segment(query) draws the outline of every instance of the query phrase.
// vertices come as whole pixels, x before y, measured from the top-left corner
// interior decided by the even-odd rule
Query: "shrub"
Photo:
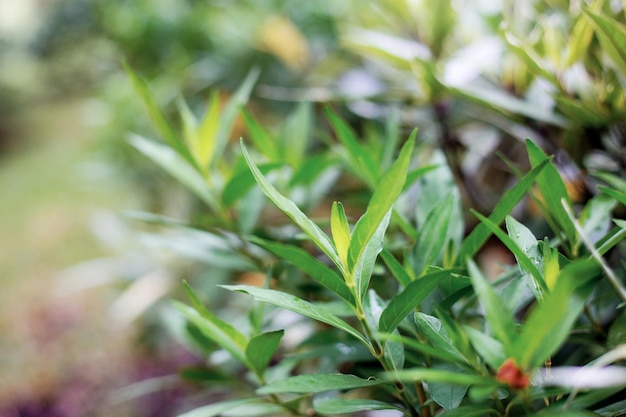
[[[129,69],[129,75],[164,143],[135,136],[131,144],[188,187],[205,207],[187,222],[144,213],[137,217],[178,231],[175,237],[154,235],[154,239],[182,254],[207,263],[220,293],[195,291],[196,283],[184,284],[190,304],[176,301],[169,315],[179,337],[207,361],[203,367],[183,370],[181,376],[210,386],[214,402],[185,413],[184,417],[222,415],[330,415],[389,409],[406,416],[617,416],[626,406],[623,391],[626,386],[625,301],[623,253],[626,221],[611,217],[626,204],[626,190],[616,173],[595,172],[593,197],[575,201],[558,165],[533,139],[524,140],[526,161],[504,159],[514,180],[485,215],[466,205],[455,160],[413,133],[401,141],[399,117],[388,111],[384,127],[366,124],[361,138],[343,118],[326,106],[323,117],[331,131],[324,131],[313,106],[307,102],[296,106],[277,133],[241,109],[247,130],[246,142],[228,141],[235,118],[251,93],[258,73],[254,69],[224,108],[213,94],[204,117],[198,118],[181,102],[181,135],[171,126],[140,77]],[[615,133],[616,115],[623,111],[623,62],[618,46],[626,34],[621,24],[592,7],[575,14],[570,23],[578,28],[568,56],[596,61],[604,53],[612,65],[599,69],[583,59],[582,65],[613,76],[600,89],[619,90],[600,125],[571,113],[585,101],[568,91],[557,90],[552,114],[539,114],[522,99],[446,85],[437,73],[437,61],[445,56],[445,38],[452,25],[432,29],[433,61],[417,60],[430,91],[424,102],[436,107],[446,97],[474,102],[516,119],[520,114],[536,126],[557,125],[559,139],[569,129],[580,134],[591,126]],[[536,82],[554,81],[559,88],[559,68],[543,69],[533,53],[554,51],[545,43],[539,51],[521,47],[506,33],[505,42],[531,70]],[[487,241],[495,238],[515,257],[497,276],[487,276],[477,257]],[[539,209],[543,229],[517,209],[528,199]],[[465,220],[467,208],[476,220],[471,224]],[[602,48],[591,48],[594,33]],[[530,87],[530,82],[515,87],[518,92]]]

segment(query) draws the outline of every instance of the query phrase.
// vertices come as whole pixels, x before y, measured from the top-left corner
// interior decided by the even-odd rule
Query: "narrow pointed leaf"
[[[246,410],[253,409],[258,413],[246,413],[245,416],[269,416],[278,415],[285,410],[281,406],[265,401],[260,398],[248,398],[246,399],[228,400],[200,407],[179,415],[177,417],[196,417],[241,416]]]
[[[498,370],[502,364],[507,358],[503,345],[498,341],[481,331],[469,326],[464,326],[463,328],[471,343],[476,351],[493,370]]]
[[[250,136],[250,139],[257,150],[273,161],[279,159],[279,155],[276,143],[268,131],[252,117],[248,110],[244,107],[242,111],[247,130]]]
[[[246,355],[250,364],[258,373],[262,373],[266,368],[279,346],[281,340],[284,334],[284,329],[272,332],[262,333],[250,339],[245,350]]]
[[[590,20],[595,30],[597,36],[603,49],[622,74],[626,74],[626,26],[619,22],[611,18],[583,9],[583,11]]]
[[[547,291],[547,287],[540,271],[537,266],[529,257],[524,250],[524,248],[519,246],[517,243],[506,234],[494,223],[487,218],[472,210],[472,212],[492,233],[496,235],[501,242],[514,254],[518,262],[525,270],[529,272],[533,278],[535,284],[532,288],[537,298],[542,298],[543,293]],[[509,220],[508,224],[513,225],[513,221]],[[518,226],[512,226],[517,232]]]
[[[300,375],[273,382],[266,385],[257,390],[257,393],[263,395],[267,394],[290,393],[314,393],[335,390],[353,389],[374,386],[386,382],[378,379],[364,379],[353,375],[345,374],[309,374],[305,375]]]
[[[408,286],[411,282],[412,278],[402,265],[398,261],[388,250],[384,249],[381,253],[381,257],[389,269],[396,280],[404,287]]]
[[[351,268],[357,263],[365,250],[368,243],[391,208],[400,194],[405,182],[408,169],[415,140],[413,134],[403,147],[398,158],[392,165],[390,169],[383,176],[376,188],[365,213],[358,221],[354,227],[348,254],[348,261]]]
[[[526,175],[521,178],[517,184],[505,193],[488,218],[494,224],[499,225],[519,202],[532,185],[535,179],[548,163],[551,159],[545,159],[537,164]],[[487,240],[492,233],[487,226],[482,223],[476,227],[472,231],[465,239],[462,244],[457,258],[457,262],[462,264],[469,258],[473,257]]]
[[[455,358],[454,362],[463,363],[466,361],[461,354],[453,345],[453,344],[441,322],[436,317],[418,312],[414,314],[414,319],[419,331],[429,343],[432,346],[436,349],[444,351],[448,353]]]
[[[570,243],[575,242],[575,230],[561,203],[562,198],[570,205],[572,204],[563,181],[558,171],[553,164],[548,164],[537,177],[536,182],[542,198],[545,203],[548,213],[556,222],[563,232]],[[528,155],[532,166],[535,167],[545,160],[546,156],[542,150],[530,140],[526,141]]]
[[[149,116],[155,128],[169,146],[173,149],[194,168],[198,169],[198,165],[182,141],[171,127],[165,116],[157,104],[145,81],[135,72],[132,69],[129,65],[125,64],[125,69],[127,74],[131,81],[134,90],[143,102],[147,110]]]
[[[469,405],[471,406],[463,406],[455,409],[449,410],[439,415],[439,417],[479,417],[500,416],[499,412],[495,409],[487,406]]]
[[[334,271],[323,263],[316,259],[306,251],[297,247],[268,241],[257,238],[251,238],[252,243],[256,244],[271,252],[297,267],[310,276],[322,285],[335,293],[352,305],[354,305],[354,298],[352,294],[341,277]]]
[[[539,249],[538,241],[528,228],[510,216],[507,216],[505,221],[509,237],[513,248],[508,248],[513,252],[522,273],[526,272],[530,273],[533,278],[534,285],[532,289],[536,297],[541,298],[544,292],[548,290],[543,274],[543,255]],[[498,230],[498,234],[502,233]],[[534,270],[531,266],[534,266]]]
[[[329,237],[290,200],[278,192],[278,190],[267,180],[252,160],[245,147],[242,142],[241,144],[244,157],[257,182],[263,190],[266,195],[273,201],[275,205],[291,218],[334,263],[341,269],[344,269],[341,261],[337,254],[334,246]]]
[[[352,273],[357,291],[361,298],[364,298],[367,291],[378,255],[383,250],[384,237],[391,218],[392,210],[389,210],[380,223],[374,233],[366,244],[359,259],[352,269]]]
[[[321,306],[317,306],[310,303],[295,296],[275,290],[267,289],[244,285],[222,285],[222,287],[231,291],[240,291],[248,294],[258,301],[266,302],[311,318],[330,325],[344,331],[363,343],[369,347],[369,342],[357,330],[335,315],[326,310]]]
[[[236,330],[233,326],[217,317],[204,308],[200,311],[178,302],[173,303],[177,309],[207,337],[231,354],[235,359],[244,364],[248,364],[246,355],[245,354],[246,340],[244,336]]]
[[[448,232],[448,228],[453,210],[455,198],[451,192],[431,209],[418,233],[418,237],[413,248],[411,257],[414,269],[414,276],[419,277],[427,267],[433,264],[442,257],[443,251],[447,242]]]
[[[347,268],[348,263],[347,260],[348,250],[350,243],[350,231],[343,205],[339,202],[334,202],[331,211],[331,227],[332,235],[339,257]]]
[[[545,360],[555,353],[560,346],[565,342],[573,325],[581,312],[593,288],[591,281],[598,276],[599,268],[592,260],[580,260],[567,265],[560,273],[553,291],[546,295],[543,302],[535,307],[524,324],[522,332],[517,339],[515,355],[523,369],[534,369],[542,365]]]
[[[375,185],[380,175],[379,169],[371,153],[360,144],[351,128],[338,116],[328,108],[325,108],[326,115],[334,130],[339,140],[348,152],[352,168],[356,174],[362,176],[364,181],[371,187]]]
[[[207,167],[213,156],[217,141],[217,134],[220,124],[220,106],[218,93],[215,91],[211,96],[207,109],[198,129],[197,138],[197,142],[195,145],[195,149],[196,155],[202,167]]]
[[[248,74],[246,78],[231,98],[224,108],[221,114],[221,118],[217,134],[214,151],[212,156],[211,165],[215,165],[222,157],[230,135],[237,117],[239,110],[247,101],[260,74],[260,68],[253,68]]]
[[[390,403],[386,402],[368,399],[346,398],[328,398],[324,399],[316,399],[313,403],[313,408],[316,412],[324,414],[337,414],[356,413],[364,411],[381,410],[400,410],[399,408]]]
[[[425,275],[424,276],[409,283],[400,293],[393,297],[383,312],[380,319],[379,328],[381,332],[390,332],[394,330],[406,316],[416,308],[434,289],[441,281],[451,274],[447,271],[441,271]]]
[[[188,188],[210,207],[215,210],[219,209],[219,204],[216,198],[211,191],[206,181],[198,171],[190,166],[188,162],[175,152],[168,146],[151,141],[134,134],[129,141],[132,145]]]
[[[441,382],[460,385],[495,385],[493,380],[489,377],[472,374],[428,368],[412,368],[388,374],[389,378],[394,380],[410,382],[418,380],[422,380],[428,382]]]
[[[468,269],[474,290],[485,313],[485,317],[496,338],[504,345],[505,350],[509,356],[514,347],[514,342],[516,337],[515,330],[515,324],[512,318],[509,310],[505,308],[504,303],[489,284],[476,265],[473,261],[468,261]]]
[[[246,168],[246,169],[233,175],[229,181],[227,182],[222,191],[222,200],[225,206],[228,207],[232,206],[236,201],[245,196],[256,183],[255,179],[250,170]],[[283,166],[283,163],[266,163],[258,166],[260,172],[264,175]]]

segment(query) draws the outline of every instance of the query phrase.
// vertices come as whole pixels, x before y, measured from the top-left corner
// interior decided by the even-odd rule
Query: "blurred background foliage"
[[[514,178],[512,168],[528,169],[523,142],[528,137],[553,153],[575,201],[583,202],[592,195],[599,180],[626,191],[625,113],[626,55],[605,33],[606,18],[623,25],[626,20],[624,1],[446,1],[406,0],[402,1],[190,0],[77,0],[23,1],[1,0],[0,11],[0,183],[2,187],[3,269],[2,378],[1,412],[9,416],[106,415],[163,416],[186,407],[168,396],[184,388],[168,379],[124,390],[130,383],[173,374],[179,365],[194,362],[186,353],[172,354],[173,345],[160,335],[157,300],[176,288],[180,275],[207,277],[207,268],[175,260],[157,249],[147,251],[115,212],[135,208],[201,222],[203,208],[195,198],[127,143],[129,131],[156,135],[123,69],[123,61],[148,80],[157,102],[175,126],[183,126],[178,115],[182,96],[193,114],[202,114],[214,90],[220,102],[225,105],[253,67],[261,71],[247,106],[250,116],[279,136],[285,118],[305,114],[317,121],[308,133],[317,140],[308,149],[317,149],[330,139],[321,104],[329,103],[360,135],[394,125],[385,122],[395,117],[403,138],[418,125],[421,150],[443,149],[466,206],[488,212]],[[367,187],[367,179],[341,177],[340,188],[354,196]],[[239,116],[229,137],[249,136],[250,121]],[[170,388],[150,398],[151,404],[128,400],[155,389]],[[151,282],[149,296],[136,298],[143,282]],[[315,103],[297,115],[297,102]],[[532,206],[519,214],[533,221]],[[224,277],[212,277],[205,282],[207,288]]]

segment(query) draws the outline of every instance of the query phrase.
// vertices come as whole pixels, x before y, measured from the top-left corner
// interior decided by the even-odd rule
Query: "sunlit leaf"
[[[339,202],[334,202],[332,207],[331,216],[331,227],[332,235],[338,255],[346,268],[348,264],[347,260],[348,250],[350,243],[350,231],[343,205]]]
[[[199,161],[202,167],[206,167],[212,158],[215,150],[217,139],[217,133],[219,129],[220,121],[220,111],[219,96],[216,90],[211,96],[207,109],[198,129],[197,136],[197,143],[194,144],[194,148],[197,160]]]

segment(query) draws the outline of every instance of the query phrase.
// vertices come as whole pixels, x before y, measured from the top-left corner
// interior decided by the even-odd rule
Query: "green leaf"
[[[335,390],[341,390],[368,387],[382,384],[386,382],[378,379],[364,379],[353,375],[343,374],[305,374],[291,377],[270,383],[258,389],[257,393],[261,395],[269,394],[288,393],[314,393]]]
[[[263,373],[279,346],[281,340],[284,334],[284,330],[279,330],[277,331],[263,333],[251,338],[246,347],[245,352],[250,364],[256,372],[260,374]]]
[[[487,417],[491,415],[495,416],[499,416],[500,414],[498,411],[490,407],[486,406],[470,405],[472,406],[463,406],[452,410],[448,410],[438,416],[441,417]]]
[[[376,183],[380,175],[379,169],[371,153],[360,144],[351,128],[337,115],[329,108],[326,106],[325,111],[326,115],[338,138],[348,152],[350,163],[356,175],[360,176],[361,178],[368,186],[373,187]]]
[[[529,272],[532,277],[534,284],[531,288],[536,298],[541,299],[543,295],[548,289],[542,273],[543,269],[543,253],[539,249],[538,241],[528,228],[510,216],[507,216],[505,221],[510,241],[504,243],[514,255],[517,261],[521,273]],[[500,237],[502,232],[496,226],[497,232],[492,229],[493,232]],[[491,223],[491,227],[495,226]],[[488,222],[484,217],[484,220]]]
[[[507,357],[502,343],[492,338],[486,334],[472,327],[464,326],[463,328],[473,347],[488,365],[494,370],[498,370]]]
[[[622,75],[626,75],[626,26],[614,19],[583,9],[583,11],[590,20],[603,50],[615,65]]]
[[[269,132],[260,124],[256,121],[245,107],[242,108],[242,112],[248,133],[255,149],[256,149],[267,157],[272,161],[276,161],[280,160],[277,144],[274,140]],[[284,162],[281,159],[281,164]]]
[[[233,95],[222,111],[221,118],[215,141],[215,146],[210,165],[214,166],[222,157],[234,124],[238,114],[240,107],[246,104],[256,81],[260,74],[260,68],[253,68],[248,74],[246,78]]]
[[[550,159],[545,159],[538,163],[523,177],[519,181],[516,185],[505,193],[488,218],[494,224],[499,225],[518,203],[527,191],[532,185],[536,177],[546,166]],[[485,224],[482,223],[476,227],[472,231],[464,240],[459,251],[457,259],[459,263],[463,263],[469,258],[473,257],[487,240],[492,233]]]
[[[195,154],[202,167],[207,167],[214,155],[217,139],[217,134],[220,124],[220,111],[219,94],[215,90],[211,96],[211,97],[204,116],[199,126],[196,139],[197,141],[194,145]]]
[[[625,206],[626,206],[626,194],[615,189],[603,186],[598,186],[598,189],[603,193],[608,195],[612,197],[620,203]]]
[[[246,168],[246,169],[233,175],[224,187],[222,191],[222,200],[225,206],[228,207],[232,206],[235,202],[245,196],[256,183],[253,175],[250,170]],[[264,164],[258,166],[259,171],[264,175],[266,175],[270,172],[283,166],[285,164],[279,163],[270,163]]]
[[[387,249],[383,249],[381,253],[381,257],[384,262],[391,272],[394,278],[399,282],[402,287],[408,286],[411,282],[412,278],[407,271]]]
[[[260,246],[292,264],[313,278],[322,285],[335,293],[345,300],[351,305],[354,305],[354,298],[352,294],[341,277],[335,272],[324,264],[316,259],[303,249],[296,247],[263,240],[252,236],[251,242]]]
[[[584,234],[588,239],[590,243],[594,245],[604,237],[608,232],[611,226],[611,214],[617,203],[610,195],[601,194],[594,197],[588,201],[580,215],[580,220],[582,224]]]
[[[474,262],[470,260],[468,263],[468,269],[474,290],[485,313],[485,317],[496,338],[504,345],[505,350],[509,356],[513,350],[516,337],[515,328],[515,324],[508,309],[505,307],[503,302],[486,280]]]
[[[455,95],[485,107],[501,112],[506,116],[510,113],[521,115],[536,120],[554,125],[563,128],[568,128],[570,124],[567,119],[557,114],[537,106],[534,104],[517,98],[504,92],[495,89],[475,86],[465,86],[462,88],[448,87],[448,90]]]
[[[311,134],[312,122],[313,116],[310,102],[301,102],[291,114],[287,118],[284,123],[280,142],[283,160],[287,161],[292,166],[297,167],[301,165],[305,159],[305,155]]]
[[[530,238],[528,234],[532,235],[528,229],[522,237],[521,231],[524,226],[507,216],[507,225],[511,226],[515,241],[504,233],[498,226],[487,218],[472,210],[470,211],[484,224],[488,227],[491,232],[496,235],[499,239],[515,256],[522,270],[529,271],[534,281],[535,286],[531,286],[536,298],[542,299],[543,293],[547,291],[547,287],[544,281],[541,273],[534,261],[527,255],[526,251],[539,257],[537,247],[534,248],[537,253],[532,252],[533,248],[528,246]],[[533,235],[534,242],[536,247],[537,242]]]
[[[543,364],[565,342],[571,329],[583,308],[593,288],[592,280],[598,276],[599,268],[592,260],[579,260],[567,265],[558,276],[554,290],[547,294],[542,303],[538,304],[532,311],[524,324],[523,329],[516,342],[514,355],[521,367],[528,370],[535,369]]]
[[[431,50],[435,57],[439,57],[443,51],[445,40],[452,31],[454,27],[456,14],[451,0],[440,0],[429,4],[431,13],[429,21],[431,22],[432,28],[430,44]]]
[[[215,211],[219,211],[219,204],[202,175],[185,161],[179,154],[175,152],[168,146],[151,141],[134,134],[129,141],[132,145],[188,188],[210,207]]]
[[[231,291],[240,291],[248,294],[258,301],[266,302],[314,319],[340,329],[353,336],[364,344],[369,347],[369,343],[362,334],[337,316],[327,311],[321,306],[316,306],[295,296],[275,290],[267,289],[244,285],[222,285],[222,287]]]
[[[343,205],[339,202],[334,202],[332,206],[331,215],[331,227],[332,235],[338,255],[342,262],[346,267],[348,266],[347,257],[350,244],[350,231]]]
[[[387,374],[389,378],[403,382],[423,381],[430,382],[440,382],[465,386],[478,385],[495,385],[494,381],[489,377],[473,374],[468,374],[467,371],[457,372],[428,368],[413,368]]]
[[[414,274],[417,277],[421,276],[425,269],[441,258],[447,242],[448,230],[454,206],[455,199],[454,194],[450,193],[436,204],[431,209],[418,232],[418,237],[412,249],[411,258],[413,264]]]
[[[622,311],[622,313],[611,325],[608,332],[607,343],[608,347],[612,348],[622,344],[626,344],[626,313]]]
[[[468,386],[466,386],[455,384],[451,384],[443,382],[429,382],[428,387],[428,391],[433,400],[445,410],[456,409],[462,402],[468,390]],[[434,369],[461,372],[465,372],[464,370],[453,364],[441,364],[435,366]]]
[[[278,190],[266,179],[252,160],[245,147],[242,140],[241,144],[244,157],[257,182],[263,190],[266,195],[273,201],[275,205],[291,218],[335,264],[340,270],[344,269],[343,265],[336,252],[334,245],[328,236],[311,220],[290,200],[278,192]]]
[[[269,415],[274,416],[285,412],[284,408],[276,404],[270,403],[258,398],[249,398],[245,399],[228,400],[197,408],[188,412],[178,415],[178,417],[212,417],[221,416],[225,417],[236,416],[265,416]]]
[[[157,104],[148,87],[145,81],[136,73],[132,69],[127,63],[124,63],[125,70],[131,81],[132,86],[135,92],[142,100],[148,112],[150,118],[157,131],[169,146],[173,149],[197,171],[199,168],[196,162],[182,141],[171,127],[165,116]]]
[[[446,352],[456,359],[452,362],[465,363],[466,361],[462,354],[453,346],[453,342],[447,333],[440,320],[433,316],[418,312],[414,316],[414,320],[420,332],[428,343],[434,348]]]
[[[572,223],[561,204],[561,199],[565,199],[566,203],[571,206],[571,201],[563,181],[558,171],[553,164],[548,164],[537,177],[536,182],[548,212],[544,214],[553,218],[565,235],[570,244],[574,244],[576,235],[575,229]],[[532,167],[536,167],[545,160],[546,156],[538,146],[528,139],[526,143],[529,159]]]
[[[340,398],[325,398],[321,399],[315,399],[313,402],[313,409],[317,412],[323,414],[334,414],[357,413],[362,411],[379,410],[401,410],[400,408],[396,407],[392,404],[386,402],[368,399],[360,399],[352,398],[348,399]]]
[[[369,290],[364,300],[363,306],[365,317],[370,328],[375,333],[374,337],[380,341],[378,334],[378,324],[380,320],[380,317],[386,306],[386,302],[373,290]],[[401,343],[395,340],[388,340],[384,342],[384,357],[387,363],[390,364],[392,369],[402,369],[405,361],[404,348]]]
[[[440,271],[427,274],[411,282],[398,294],[392,298],[382,314],[379,323],[379,328],[381,332],[391,332],[404,320],[406,316],[418,306],[434,289],[439,283],[450,275],[450,271]]]
[[[392,207],[401,192],[405,182],[408,169],[415,140],[415,134],[413,134],[405,144],[400,152],[398,159],[394,162],[389,170],[384,174],[376,188],[365,213],[357,222],[352,232],[352,236],[348,256],[348,261],[351,268],[358,263],[370,240],[374,235]]]
[[[174,304],[177,309],[207,337],[229,352],[232,356],[243,364],[248,365],[247,358],[245,352],[247,342],[245,337],[230,324],[220,319],[208,310],[204,306],[188,285],[184,283],[186,292],[191,300],[194,308],[190,307],[178,302]]]
[[[366,244],[357,262],[352,269],[352,274],[358,294],[362,299],[366,295],[374,268],[378,255],[383,250],[384,239],[385,233],[390,221],[392,210],[389,210],[378,226],[375,232]]]
[[[569,67],[578,60],[582,60],[588,53],[588,49],[591,43],[593,36],[593,30],[589,20],[581,13],[576,19],[568,44],[568,54],[566,59],[565,66]],[[594,1],[591,6],[594,12],[600,11],[605,1]]]

